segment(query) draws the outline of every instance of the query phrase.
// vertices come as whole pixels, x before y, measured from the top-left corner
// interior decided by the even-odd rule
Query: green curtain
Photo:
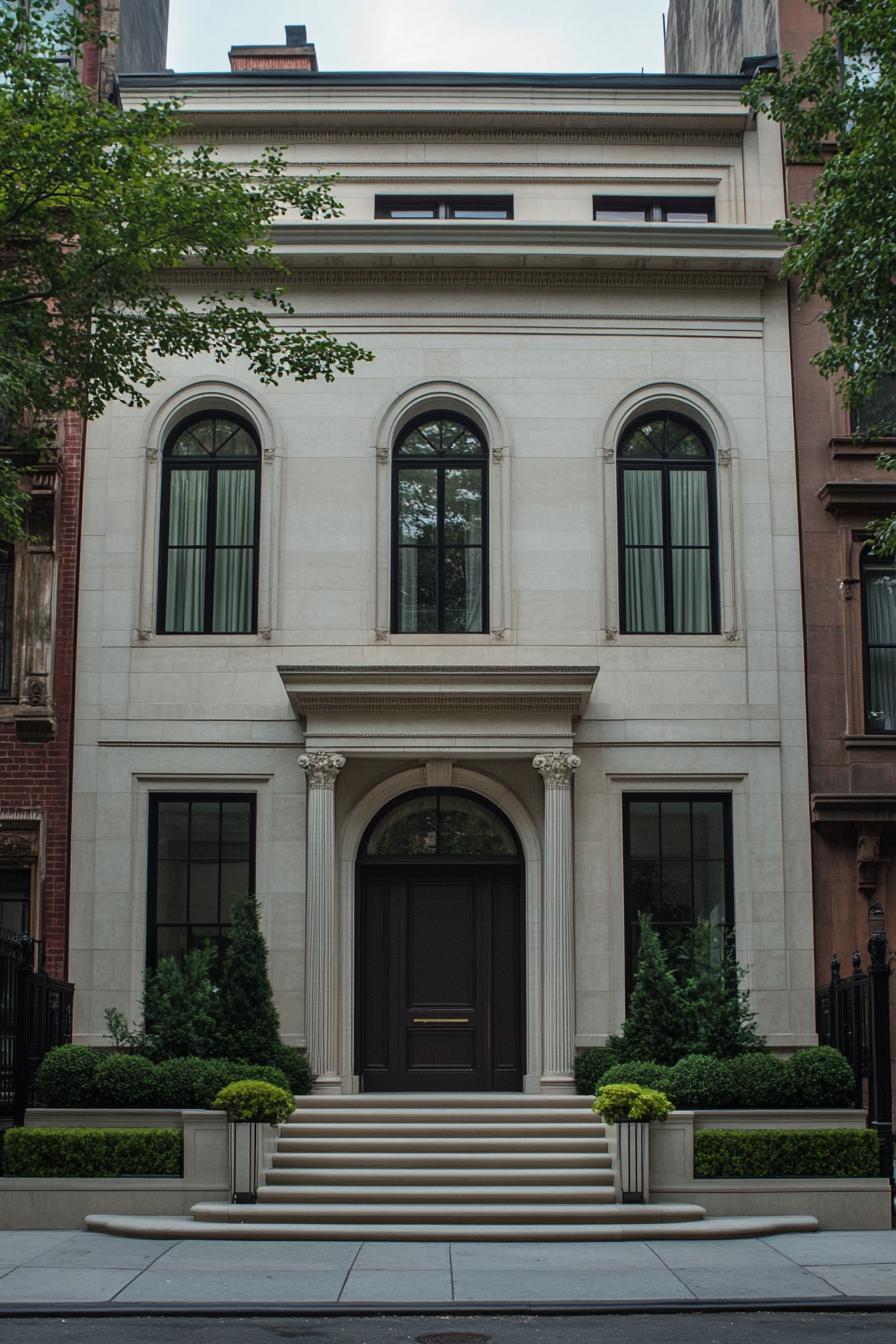
[[[230,469],[217,472],[217,489],[213,628],[216,632],[231,633],[249,632],[252,627],[256,474],[254,469]]]
[[[669,475],[672,582],[673,631],[684,633],[709,633],[712,627],[711,575],[710,571],[708,477],[705,471],[673,471]]]
[[[632,633],[653,633],[663,631],[665,625],[663,583],[662,479],[660,471],[642,470],[626,470],[623,474],[623,522],[625,557],[625,629]]]
[[[867,711],[868,725],[871,731],[896,732],[896,572],[867,572],[864,576],[867,631],[867,644],[869,695]]]
[[[177,469],[170,472],[169,483],[168,555],[165,628],[167,633],[190,633],[202,630],[205,593],[205,551],[208,493],[208,472],[204,470]]]

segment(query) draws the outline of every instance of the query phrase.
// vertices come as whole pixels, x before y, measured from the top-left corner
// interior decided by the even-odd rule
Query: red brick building
[[[870,426],[896,420],[896,382],[879,388],[878,404],[851,418],[839,402],[832,383],[821,378],[809,362],[826,341],[819,300],[800,307],[791,281],[790,338],[798,480],[804,608],[816,965],[817,984],[830,980],[831,956],[838,953],[847,976],[854,949],[865,951],[871,929],[896,928],[896,774],[896,565],[875,560],[867,550],[869,520],[896,511],[896,477],[876,469],[878,454],[896,449],[896,439],[862,434],[862,422]],[[804,0],[744,0],[743,5],[719,6],[712,0],[671,0],[666,35],[666,63],[668,72],[722,72],[754,67],[765,57],[787,51],[800,60],[828,20]],[[786,163],[787,202],[793,206],[811,198],[821,165]]]
[[[82,474],[85,426],[77,415],[68,413],[59,422],[53,460],[39,463],[6,450],[23,469],[22,482],[32,497],[26,525],[31,541],[14,545],[0,543],[0,924],[31,935],[42,945],[49,973],[65,976],[67,959],[70,796]],[[102,0],[102,20],[106,31],[119,37],[105,49],[90,45],[76,56],[82,79],[101,98],[114,97],[117,70],[163,66],[169,0]]]

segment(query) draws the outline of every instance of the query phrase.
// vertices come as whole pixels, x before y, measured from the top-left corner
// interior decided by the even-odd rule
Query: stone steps
[[[193,1206],[191,1219],[149,1219],[119,1215],[91,1215],[87,1227],[123,1235],[213,1238],[483,1241],[615,1241],[629,1239],[763,1235],[781,1231],[811,1231],[818,1225],[813,1218],[707,1219],[699,1204],[618,1204],[614,1168],[614,1137],[592,1112],[590,1098],[501,1094],[345,1095],[298,1098],[296,1110],[280,1131],[254,1205],[204,1201]]]

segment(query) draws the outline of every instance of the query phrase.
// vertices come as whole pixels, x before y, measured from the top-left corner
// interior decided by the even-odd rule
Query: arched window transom
[[[518,843],[511,828],[492,807],[476,798],[459,792],[445,791],[430,791],[402,797],[390,806],[372,823],[361,850],[362,856],[375,858],[396,857],[422,857],[518,858]]]
[[[250,424],[233,415],[203,413],[181,423],[170,436],[163,457],[162,508],[158,628],[160,633],[237,634],[256,630],[260,451],[258,440]]]
[[[620,600],[624,633],[713,633],[719,631],[718,558],[714,453],[702,430],[681,416],[665,414],[642,417],[627,428],[618,447],[620,564]]]
[[[393,457],[393,630],[398,633],[470,633],[487,631],[487,447],[480,429],[462,415],[431,415],[420,416],[405,427],[395,446]]]

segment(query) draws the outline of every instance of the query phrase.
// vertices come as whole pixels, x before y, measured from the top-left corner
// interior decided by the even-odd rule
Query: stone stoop
[[[203,1202],[192,1207],[192,1219],[89,1215],[87,1228],[126,1235],[189,1238],[533,1241],[727,1237],[816,1230],[813,1217],[706,1219],[704,1209],[694,1204],[618,1204],[615,1199],[612,1144],[606,1127],[591,1112],[591,1098],[549,1095],[455,1094],[303,1096],[290,1120],[283,1124],[255,1205]]]

